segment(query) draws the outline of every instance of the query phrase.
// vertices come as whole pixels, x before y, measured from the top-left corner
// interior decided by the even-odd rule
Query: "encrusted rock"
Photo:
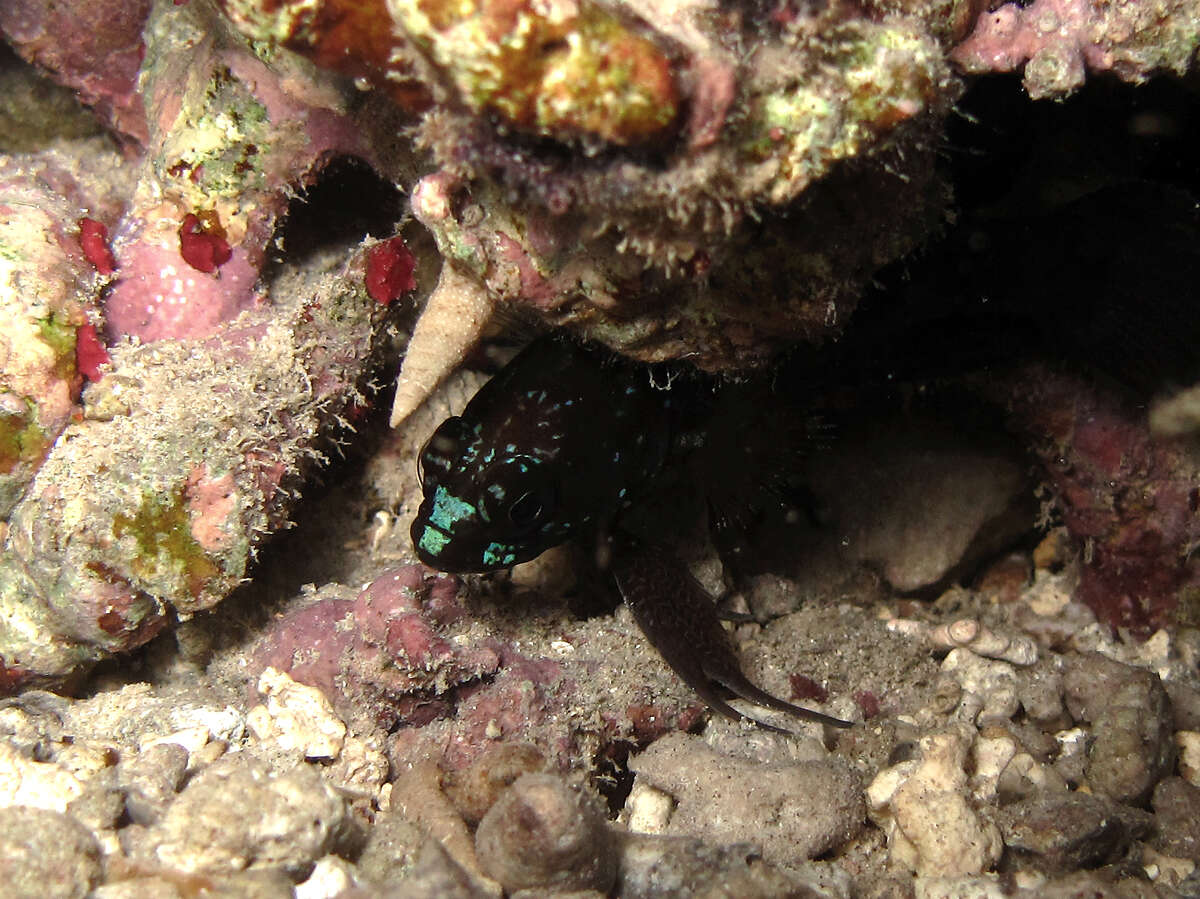
[[[352,844],[354,829],[344,801],[313,768],[301,763],[286,774],[273,775],[265,765],[248,758],[231,756],[207,768],[181,792],[154,832],[157,858],[164,864],[180,870],[199,873],[223,873],[250,868],[278,868],[292,875],[304,875],[317,858]]]
[[[689,899],[693,897],[737,897],[741,899],[809,899],[813,897],[838,897],[850,895],[847,875],[832,866],[800,870],[792,867],[786,871],[756,857],[747,845],[714,846],[694,838],[635,835],[622,838],[619,872],[615,893],[621,899]]]
[[[953,59],[970,73],[1024,70],[1025,91],[1033,98],[1062,97],[1082,87],[1087,73],[1109,72],[1138,84],[1159,70],[1186,71],[1195,55],[1196,40],[1180,33],[1177,17],[1194,14],[1195,6],[1184,0],[1164,4],[1152,12],[1136,4],[1077,4],[1060,0],[1037,0],[1031,3],[1008,3],[989,8],[989,13],[979,18],[973,33],[954,50]]]
[[[615,837],[593,800],[555,775],[530,773],[520,777],[499,798],[480,822],[476,835],[476,849],[482,869],[510,891],[529,889],[565,891],[592,889],[607,892],[614,882],[617,870],[617,849]]]
[[[866,815],[859,778],[841,760],[761,763],[718,754],[697,737],[676,732],[655,742],[644,752],[630,759],[630,768],[642,779],[676,799],[676,807],[665,833],[692,836],[719,844],[748,843],[759,847],[765,859],[777,863],[796,863],[827,853],[857,834]]]
[[[54,811],[19,806],[0,809],[0,891],[10,899],[82,899],[99,883],[101,875],[100,849],[93,835],[71,817]]]
[[[1063,873],[1082,867],[1096,867],[1120,860],[1135,840],[1148,834],[1152,827],[1151,817],[1144,811],[1120,805],[1104,798],[1083,793],[1064,793],[1020,801],[1001,810],[998,820],[1006,845],[1035,867],[1048,873]]]
[[[1155,816],[1156,832],[1153,845],[1166,855],[1190,859],[1200,865],[1200,788],[1178,777],[1169,777],[1158,783],[1151,798]]]
[[[1150,672],[1122,664],[1094,652],[1069,661],[1063,678],[1068,708],[1075,719],[1091,723],[1093,738],[1088,754],[1086,776],[1093,790],[1117,801],[1138,805],[1146,801],[1157,782],[1171,770],[1175,755],[1172,716],[1170,702],[1158,676]]]

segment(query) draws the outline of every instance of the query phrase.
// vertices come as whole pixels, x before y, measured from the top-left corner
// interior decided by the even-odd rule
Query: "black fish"
[[[424,498],[410,532],[419,558],[430,567],[453,572],[484,572],[510,567],[574,537],[594,540],[642,631],[680,677],[714,709],[732,718],[744,717],[725,702],[724,692],[809,720],[846,728],[849,723],[779,700],[749,682],[742,673],[713,600],[665,545],[621,528],[622,513],[651,494],[667,470],[678,466],[703,443],[703,426],[719,405],[711,402],[712,385],[684,382],[665,390],[674,372],[631,363],[597,348],[547,336],[534,342],[477,393],[461,414],[442,423],[422,451],[420,467]]]

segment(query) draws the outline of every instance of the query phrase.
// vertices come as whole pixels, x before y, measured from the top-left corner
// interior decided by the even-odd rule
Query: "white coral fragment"
[[[968,649],[977,655],[1009,662],[1016,665],[1027,666],[1036,663],[1038,656],[1038,647],[1030,637],[1018,634],[1008,634],[990,629],[975,619],[965,618],[934,628],[928,636],[935,646],[952,649],[961,647]]]
[[[333,899],[356,890],[359,886],[353,875],[353,870],[349,863],[335,855],[327,855],[317,861],[309,877],[295,887],[295,899]]]
[[[299,750],[308,759],[337,759],[342,751],[346,736],[346,725],[336,714],[328,700],[320,690],[298,683],[285,673],[268,666],[259,678],[257,688],[267,699],[266,704],[254,707],[247,715],[247,724],[261,741],[275,741],[285,751]]]
[[[872,817],[887,834],[890,864],[916,872],[920,877],[965,877],[984,873],[998,861],[1003,847],[999,830],[978,815],[968,800],[969,787],[965,764],[975,739],[970,726],[961,725],[923,738],[920,742],[921,758],[882,770],[866,791]]]
[[[666,832],[676,802],[671,795],[639,779],[635,783],[626,802],[625,811],[628,829],[633,833],[661,834]]]
[[[64,813],[71,801],[79,797],[84,791],[84,783],[64,766],[49,762],[38,762],[23,756],[7,743],[0,743],[0,807],[26,806]]]
[[[1175,738],[1179,754],[1179,772],[1190,783],[1196,786],[1200,786],[1200,731],[1176,731]]]
[[[984,658],[962,647],[950,651],[941,667],[943,672],[953,677],[962,691],[956,715],[963,721],[1012,718],[1019,708],[1018,688],[1015,668],[1008,663]]]
[[[978,801],[987,801],[995,797],[1000,778],[1017,754],[1016,741],[1008,733],[1000,733],[993,736],[980,735],[975,741],[971,753],[974,763],[974,772],[970,779],[972,796]]]

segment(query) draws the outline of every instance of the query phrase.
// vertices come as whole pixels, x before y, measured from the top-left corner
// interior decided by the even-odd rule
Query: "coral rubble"
[[[1169,71],[1194,109],[1197,1],[985,4],[976,0],[745,0],[305,0],[13,0],[1,4],[0,167],[0,891],[17,896],[719,896],[1196,895],[1200,881],[1200,515],[1195,290],[1200,274],[1194,176],[1171,165],[1104,172],[1088,134],[1033,134],[1026,168],[965,180],[952,156],[989,153],[959,142],[955,105],[979,74],[1022,70],[1027,98],[1076,96],[1094,72],[1136,83]],[[420,492],[415,461],[436,422],[456,412],[496,365],[498,321],[563,327],[644,362],[689,362],[734,380],[772,363],[773,390],[821,394],[837,436],[772,475],[782,507],[754,509],[745,554],[725,559],[701,520],[681,527],[679,554],[705,588],[729,601],[731,642],[756,684],[856,720],[851,729],[777,732],[710,719],[570,548],[489,579],[436,573],[414,562],[407,529]],[[1010,331],[1001,316],[974,319],[1012,344],[999,359],[944,323],[981,308],[1019,308],[1036,327]],[[1132,104],[1113,128],[1166,140],[1196,125]],[[404,351],[390,431],[384,428],[380,371]],[[783,374],[796,358],[833,369],[797,386]],[[366,174],[317,196],[345,165]],[[748,480],[731,467],[717,474],[736,495]],[[1035,333],[1053,362],[1025,359]],[[870,358],[841,383],[856,345]]]

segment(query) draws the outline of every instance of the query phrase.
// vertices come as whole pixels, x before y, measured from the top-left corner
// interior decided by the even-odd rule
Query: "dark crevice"
[[[381,238],[391,236],[405,213],[406,196],[390,181],[380,176],[363,160],[353,157],[338,157],[324,167],[314,183],[292,199],[276,236],[275,261],[300,262],[324,248],[335,248],[356,243],[366,236]]]

